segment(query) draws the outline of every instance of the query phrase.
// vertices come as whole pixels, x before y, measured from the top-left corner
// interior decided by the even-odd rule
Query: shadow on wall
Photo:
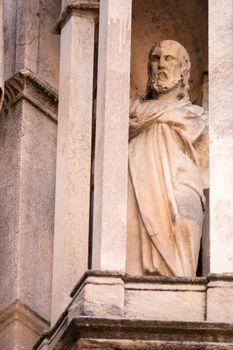
[[[152,45],[158,41],[163,40],[170,39],[178,41],[186,48],[190,55],[192,67],[191,72],[190,86],[191,88],[190,95],[192,102],[198,102],[198,98],[201,94],[203,79],[203,74],[208,71],[208,0],[194,0],[190,1],[184,0],[143,0],[133,0],[132,31],[131,77],[131,94],[143,96],[145,92],[145,88],[147,79],[147,74],[146,70],[148,53]]]

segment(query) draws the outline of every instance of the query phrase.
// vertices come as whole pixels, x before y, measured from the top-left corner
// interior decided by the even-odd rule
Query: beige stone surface
[[[233,43],[232,39],[233,31],[233,4],[231,0],[219,1],[209,0],[209,111],[210,115],[209,126],[210,144],[209,148],[210,156],[210,272],[217,273],[225,273],[233,271],[233,253],[232,249],[233,241],[232,227],[233,223],[233,189],[232,185],[233,179],[233,134],[232,121],[233,105],[232,101],[233,91]]]
[[[127,201],[127,165],[128,131],[129,97],[130,69],[131,14],[131,0],[100,1],[99,44],[98,68],[97,106],[96,127],[95,162],[95,180],[93,232],[92,265],[92,269],[103,270],[124,271],[126,258],[126,223]]]
[[[5,80],[9,79],[15,72],[15,57],[16,47],[15,43],[16,19],[16,12],[17,2],[14,0],[5,0],[3,1],[4,13],[4,66]]]
[[[175,350],[228,350],[232,349],[232,344],[228,343],[229,344],[209,342],[202,344],[198,343],[200,342],[192,341],[181,342],[175,341],[168,341],[142,340],[129,340],[103,339],[99,340],[91,339],[80,339],[77,344],[77,345],[73,350],[113,350],[117,349],[126,350]]]
[[[37,315],[24,305],[17,301],[17,302],[12,304],[2,311],[0,313],[0,348],[3,350],[10,350],[14,349],[21,350],[31,350],[33,346],[38,339],[42,332],[48,329],[48,324]]]
[[[201,139],[207,128],[207,118],[203,109],[196,105],[192,105],[188,96],[190,71],[191,66],[189,56],[185,48],[178,42],[171,40],[163,40],[151,48],[148,59],[148,78],[146,95],[141,99],[131,99],[129,131],[130,140],[129,149],[128,221],[127,250],[127,272],[131,274],[151,274],[158,275],[195,277],[198,261],[204,214],[205,199],[203,191],[204,187],[200,163],[201,155],[196,144]]]
[[[101,2],[98,0],[62,0],[62,6],[63,10],[66,6],[74,5],[89,6],[91,7],[93,3],[94,4]]]
[[[73,316],[78,315],[88,316],[107,317],[119,317],[124,314],[124,310],[125,296],[124,285],[123,281],[119,278],[103,278],[96,278],[88,277],[83,286],[81,290],[77,292],[77,296],[74,298],[74,302],[69,309],[69,319],[71,320]]]
[[[204,287],[197,289],[194,288],[189,290],[188,289],[184,290],[178,285],[174,286],[167,286],[167,291],[164,287],[160,289],[160,285],[155,285],[153,290],[149,289],[145,284],[143,289],[131,289],[128,285],[127,287],[125,297],[125,317],[141,318],[163,320],[192,321],[205,321],[205,289]]]
[[[48,334],[45,334],[38,342],[34,349],[44,349],[48,350],[57,349],[76,349],[75,344],[81,349],[177,349],[182,350],[199,349],[231,349],[233,345],[232,324],[216,322],[197,321],[157,320],[156,318],[150,319],[143,317],[137,319],[126,314],[117,316],[109,313],[109,316],[105,316],[104,313],[96,315],[94,310],[104,309],[104,304],[94,305],[92,309],[94,313],[87,315],[81,313],[74,307],[77,300],[78,293],[73,299],[73,307],[71,307],[63,313],[59,321]],[[158,278],[133,277],[117,275],[119,280],[120,276],[126,285],[132,282],[141,280],[140,284],[148,282],[153,279],[155,287],[163,283],[170,283],[171,287],[170,291],[178,292],[178,284],[187,285],[187,290],[182,292],[188,294],[192,287],[194,292],[202,285],[204,279],[196,281],[185,279],[173,279],[160,278],[160,283]],[[111,281],[117,277],[113,275],[101,274],[89,273],[87,279],[92,275],[92,281],[98,282],[98,288],[102,279],[105,284],[107,277]],[[188,303],[193,306],[193,312],[195,309],[195,298]],[[85,279],[79,286],[85,288]],[[107,283],[105,294],[111,284]],[[170,312],[169,306],[166,313]],[[144,301],[141,296],[141,303]]]
[[[0,117],[0,157],[1,161],[0,172],[0,232],[0,276],[1,286],[0,291],[1,295],[0,300],[0,309],[4,308],[13,302],[17,297],[17,287],[18,273],[17,269],[18,255],[18,231],[20,196],[19,190],[20,174],[20,146],[21,136],[22,114],[22,102],[11,108],[11,112],[5,117]]]
[[[68,21],[62,31],[61,36],[60,76],[58,130],[57,161],[56,186],[55,230],[54,247],[52,311],[52,322],[56,321],[70,300],[69,295],[72,289],[82,275],[88,268],[89,215],[90,199],[91,150],[92,132],[92,99],[95,19],[93,15],[82,16],[74,15]]]
[[[37,61],[38,61],[37,70],[37,74],[40,78],[45,80],[57,89],[59,85],[59,76],[60,54],[60,36],[54,34],[53,31],[54,24],[56,21],[59,15],[61,7],[61,0],[52,0],[48,1],[40,1],[39,17],[40,19],[39,44],[39,49]]]
[[[5,58],[5,79],[8,79],[20,69],[27,68],[58,89],[59,57],[59,53],[60,37],[52,33],[53,26],[60,13],[61,0],[46,1],[32,0],[21,0],[17,1],[11,0],[4,0],[4,24]]]
[[[55,110],[56,101],[50,102],[48,97],[44,98],[44,110],[40,108],[40,102],[36,108],[35,97],[39,100],[43,94],[43,89],[36,93],[32,81],[19,75],[6,84],[6,97],[9,105],[4,107],[4,113],[0,120],[0,151],[1,155],[0,204],[0,227],[1,265],[0,272],[1,286],[0,309],[4,308],[16,299],[20,299],[45,319],[50,320],[51,286],[54,212],[55,164],[56,150],[56,124],[52,117],[54,113],[49,109]],[[17,103],[13,104],[18,98],[20,93],[21,98]],[[14,90],[15,96],[11,95]]]
[[[233,281],[225,281],[220,279],[218,280],[210,281],[207,286],[207,309],[206,311],[207,315],[206,317],[208,322],[224,322],[233,323],[233,307],[232,303],[233,297]]]
[[[15,68],[15,72],[25,67],[35,73],[37,72],[37,63],[39,44],[40,19],[38,15],[40,10],[40,5],[38,0],[34,0],[28,1],[20,0],[17,1],[16,16],[16,41],[15,43],[16,47]]]
[[[46,117],[27,102],[25,100],[22,107],[22,114],[23,118],[22,122],[21,157],[20,182],[20,205],[19,220],[18,263],[19,284],[18,289],[19,297],[21,301],[29,306],[46,319],[50,320],[52,276],[53,240],[54,218],[55,171],[56,153],[56,137],[57,127],[54,121]]]
[[[185,279],[179,278],[169,281],[169,279],[156,277],[139,277],[127,276],[125,279],[124,276],[104,275],[94,273],[92,277],[91,273],[80,285],[77,291],[72,295],[73,300],[68,310],[69,320],[77,316],[106,317],[120,317],[132,319],[139,319],[189,321],[205,321],[206,299],[206,285],[204,280],[197,280],[196,283],[190,279]]]

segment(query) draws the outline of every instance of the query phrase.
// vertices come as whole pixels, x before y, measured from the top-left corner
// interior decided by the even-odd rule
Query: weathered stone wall
[[[31,349],[32,344],[48,325],[51,301],[54,215],[57,111],[58,107],[59,37],[51,33],[62,8],[71,5],[68,17],[59,25],[73,30],[63,32],[62,68],[64,84],[60,90],[64,98],[61,111],[66,129],[61,128],[60,157],[60,169],[63,176],[63,154],[71,161],[68,176],[60,177],[61,185],[57,192],[64,193],[69,201],[71,191],[77,201],[57,212],[58,220],[65,218],[70,234],[63,242],[58,234],[57,254],[54,266],[58,273],[54,285],[54,321],[64,308],[59,295],[70,301],[68,293],[74,282],[78,259],[84,262],[76,276],[81,275],[87,264],[89,199],[85,189],[90,181],[91,120],[92,116],[92,75],[94,35],[96,16],[91,9],[92,4],[97,8],[95,0],[44,0],[5,0],[5,65],[6,90],[5,101],[0,120],[0,303],[0,347],[7,350],[20,345],[24,349]],[[231,153],[232,123],[232,0],[210,0],[210,78],[211,181],[210,205],[211,231],[209,255],[211,260],[211,271],[222,274],[199,280],[179,281],[165,283],[155,279],[135,282],[123,274],[114,286],[115,276],[82,280],[80,289],[58,323],[37,345],[37,349],[60,348],[104,348],[161,348],[226,349],[232,348],[232,318],[232,275],[222,276],[224,272],[232,273],[231,224],[232,182]],[[200,103],[203,86],[206,101],[206,79],[208,68],[207,1],[133,0],[132,35],[131,94],[143,95],[145,90],[147,54],[152,44],[158,40],[173,39],[182,43],[190,51],[192,61],[191,94],[192,100]],[[121,135],[122,131],[118,123],[118,130],[109,121],[109,116],[117,118],[116,108],[127,114],[126,96],[122,105],[117,104],[118,85],[109,81],[123,69],[122,79],[128,78],[129,66],[107,53],[101,59],[104,64],[99,66],[108,76],[103,74],[101,96],[104,102],[99,104],[99,117],[103,117],[109,107],[105,122],[100,125],[99,140],[104,141],[99,158],[103,168],[99,194],[106,195],[97,217],[106,223],[105,230],[99,230],[98,241],[93,252],[99,258],[95,267],[101,270],[124,269],[125,252],[124,248],[125,230],[122,224],[122,241],[117,241],[118,225],[112,231],[112,207],[119,215],[118,224],[125,221],[125,210],[119,210],[119,188],[124,189],[121,173],[126,180],[126,162],[121,164],[117,148],[127,144],[127,124],[123,121],[125,135],[124,142],[119,142],[120,136],[116,139],[111,135]],[[85,223],[85,233],[79,225],[76,214],[78,205],[83,210],[80,188],[85,196],[85,218],[80,209],[79,215]],[[124,20],[116,22],[124,35],[130,20]],[[87,156],[85,164],[77,163],[73,167],[74,155],[80,160],[85,150]],[[85,183],[81,180],[78,187],[76,168],[86,176]],[[111,27],[117,17],[113,12],[105,25]],[[118,39],[109,31],[111,40],[103,42],[114,46]],[[79,42],[90,45],[86,57]],[[83,133],[83,129],[87,115],[89,122],[88,133]],[[130,320],[126,318],[148,318],[148,314],[152,320]],[[117,320],[108,319],[112,311]],[[69,152],[64,153],[64,144],[69,146]],[[100,32],[103,38],[106,33],[103,26]],[[69,54],[66,58],[66,47],[69,43]],[[64,179],[70,183],[63,189]],[[77,35],[83,30],[82,41]],[[129,49],[127,45],[126,54],[122,57],[128,57]],[[118,200],[112,201],[114,191]],[[86,71],[90,79],[87,87]],[[100,316],[106,318],[101,321],[95,319]],[[215,324],[218,320],[225,324]],[[106,6],[105,17],[109,10]],[[90,30],[86,31],[87,22]],[[107,141],[101,136],[108,136]],[[116,67],[111,66],[114,60]]]
[[[60,13],[61,0],[48,1],[42,0],[36,0],[30,1],[22,0],[18,1],[10,0],[4,1],[4,22],[5,68],[5,78],[6,80],[16,73],[20,69],[24,68],[28,69],[53,86],[58,89],[59,61],[59,47],[60,37],[53,34],[53,27]]]
[[[6,322],[1,322],[0,329],[0,348],[7,349],[6,343],[8,339],[12,337],[12,344],[8,344],[8,349],[20,345],[26,349],[47,326],[45,320],[50,321],[52,274],[55,178],[57,119],[58,98],[57,94],[58,82],[60,37],[53,33],[53,28],[60,12],[61,0],[46,1],[42,0],[23,0],[17,1],[6,0],[4,4],[5,76],[5,98],[0,120],[0,156],[1,160],[0,173],[0,256],[0,317],[6,318],[6,309],[11,308],[12,319],[18,318],[18,323]],[[26,311],[28,323],[19,316],[19,309],[12,306],[17,299],[31,311]],[[41,320],[40,328],[36,330],[29,325],[33,323],[33,317]]]

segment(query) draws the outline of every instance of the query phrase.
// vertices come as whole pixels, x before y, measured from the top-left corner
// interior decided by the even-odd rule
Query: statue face
[[[155,47],[150,56],[151,78],[151,89],[157,92],[157,94],[164,94],[174,89],[180,84],[181,80],[181,69],[182,65],[180,55],[181,50],[178,43],[170,41],[164,41]]]

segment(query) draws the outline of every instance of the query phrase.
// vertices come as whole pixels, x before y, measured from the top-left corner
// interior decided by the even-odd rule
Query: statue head
[[[184,99],[188,100],[189,82],[191,64],[187,50],[178,42],[171,40],[164,40],[159,42],[151,48],[148,59],[148,78],[146,95],[146,99],[158,98],[161,96],[165,99],[178,99],[176,100]]]

